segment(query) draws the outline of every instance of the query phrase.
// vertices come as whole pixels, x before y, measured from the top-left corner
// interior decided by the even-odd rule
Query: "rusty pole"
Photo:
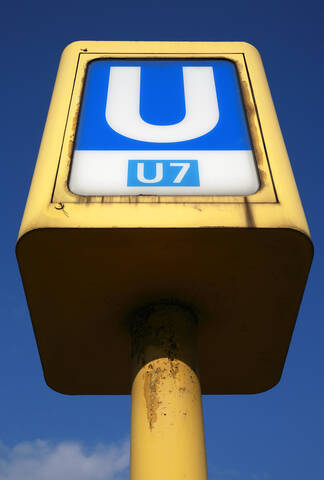
[[[133,362],[134,374],[132,394],[130,480],[207,480],[207,473],[200,385],[197,370],[197,323],[195,317],[188,309],[178,306],[165,304],[152,306],[136,314],[132,325]]]

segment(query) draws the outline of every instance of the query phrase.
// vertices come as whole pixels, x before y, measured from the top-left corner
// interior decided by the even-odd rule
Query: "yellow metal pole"
[[[134,378],[132,388],[132,398],[130,476],[130,480],[207,480],[207,473],[202,410],[200,384],[197,373],[196,360],[196,321],[193,315],[186,309],[172,305],[159,305],[148,309],[139,314],[135,320],[132,329]]]

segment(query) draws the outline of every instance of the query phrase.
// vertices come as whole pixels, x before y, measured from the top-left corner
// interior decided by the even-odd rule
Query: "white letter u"
[[[161,181],[163,177],[163,165],[160,161],[155,164],[156,173],[155,171],[155,177],[151,179],[147,179],[144,174],[144,163],[140,162],[137,165],[137,178],[140,182],[145,183],[157,183]]]
[[[141,67],[110,67],[110,73],[106,109],[106,119],[111,128],[122,135],[140,141],[161,143],[178,142],[194,139],[207,133],[215,127],[219,118],[219,112],[214,77],[212,67],[183,67],[183,72],[185,103],[185,116],[182,121],[172,125],[156,125],[145,122],[140,115],[140,83]]]

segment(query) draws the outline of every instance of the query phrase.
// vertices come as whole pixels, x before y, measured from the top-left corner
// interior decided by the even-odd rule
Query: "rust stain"
[[[78,101],[75,106],[76,110],[75,110],[73,118],[71,127],[72,133],[69,138],[67,147],[66,160],[66,166],[68,173],[66,177],[64,186],[65,188],[68,192],[70,191],[68,185],[69,178],[74,148],[75,136],[78,123],[79,112],[80,108],[80,101]]]
[[[245,195],[244,200],[245,212],[247,225],[250,227],[256,227],[253,215],[252,210],[247,197]]]
[[[167,387],[170,394],[173,391],[169,389],[168,381],[169,382],[171,378],[174,381],[179,371],[179,364],[176,360],[164,359],[162,361],[163,366],[162,367],[159,361],[155,361],[146,366],[143,374],[144,376],[144,395],[146,406],[147,418],[151,431],[154,427],[154,425],[158,419],[158,409],[163,410],[167,407],[160,398],[159,393],[163,389],[164,380],[167,382],[164,388]],[[179,389],[183,392],[185,392],[187,388],[183,387]],[[162,412],[161,415],[166,416],[166,412]]]
[[[71,132],[72,132],[69,138],[67,152],[67,165],[69,168],[72,158],[72,153],[73,155],[75,136],[78,124],[79,114],[81,104],[81,100],[79,99],[76,103],[73,118],[71,124]]]
[[[70,193],[69,189],[68,184],[69,177],[73,154],[74,149],[75,137],[78,125],[80,109],[81,105],[81,101],[85,84],[85,80],[87,68],[87,64],[85,64],[80,74],[80,82],[82,87],[78,93],[78,97],[75,102],[74,106],[72,106],[73,110],[72,109],[73,115],[70,128],[71,134],[69,138],[66,153],[65,164],[66,162],[67,174],[65,179],[64,186],[65,190]],[[79,203],[84,203],[83,197],[78,195],[74,195],[78,200]]]
[[[255,158],[258,166],[260,181],[260,191],[265,184],[266,174],[265,168],[266,162],[266,158],[263,146],[261,135],[259,128],[257,116],[254,103],[251,94],[248,82],[241,79],[241,88],[245,110],[248,122]]]
[[[179,370],[179,363],[174,360],[169,360],[170,364],[170,375],[174,378],[175,378]]]
[[[249,87],[249,83],[241,78],[241,89],[245,111],[247,117],[251,139],[253,147],[254,156],[257,164],[260,183],[259,192],[263,189],[266,183],[267,176],[266,169],[267,162],[260,130],[257,116],[256,107],[253,101],[252,94]],[[244,196],[244,202],[246,219],[248,227],[255,227],[255,222],[253,216],[252,210],[250,206],[248,198]]]
[[[154,425],[157,420],[158,414],[158,409],[161,402],[159,399],[158,391],[158,387],[160,383],[161,379],[163,375],[163,371],[160,367],[149,364],[144,374],[144,394],[146,405],[148,423],[151,430],[153,429]]]

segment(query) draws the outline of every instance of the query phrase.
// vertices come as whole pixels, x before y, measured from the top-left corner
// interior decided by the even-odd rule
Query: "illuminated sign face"
[[[85,84],[68,188],[74,193],[87,196],[132,195],[251,195],[259,189],[259,180],[252,149],[236,71],[234,63],[228,60],[95,60],[89,65]]]

